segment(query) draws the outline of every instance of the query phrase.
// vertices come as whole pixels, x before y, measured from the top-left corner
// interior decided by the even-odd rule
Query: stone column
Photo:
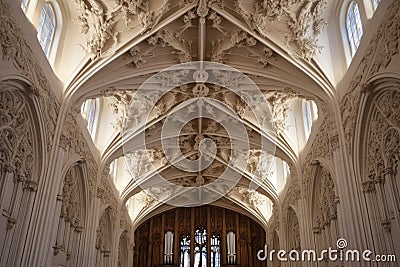
[[[29,211],[29,216],[32,212],[33,206],[36,193],[37,189],[37,182],[30,180],[25,180],[24,189],[23,199],[21,203],[21,206],[25,208],[20,210],[20,214],[19,217],[24,218],[27,216],[27,211]],[[17,262],[21,262],[21,260],[24,254],[24,248],[28,242],[30,240],[27,238],[28,234],[28,230],[30,225],[30,221],[26,219],[23,222],[23,223],[21,231],[22,235],[21,238],[21,242],[18,243],[17,255],[15,259],[15,263]]]

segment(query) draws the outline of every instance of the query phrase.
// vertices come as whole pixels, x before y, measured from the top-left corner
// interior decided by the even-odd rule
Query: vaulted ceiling
[[[312,99],[317,102],[329,100],[333,95],[332,86],[314,59],[322,48],[317,38],[325,26],[324,12],[327,5],[327,0],[286,0],[282,1],[230,0],[154,0],[150,1],[136,0],[76,0],[67,2],[69,12],[80,27],[81,45],[87,57],[78,69],[77,73],[68,85],[65,94],[70,104],[82,103],[84,99],[100,97],[112,99],[117,110],[130,108],[130,112],[123,111],[116,128],[120,132],[123,124],[139,111],[129,104],[136,100],[134,93],[149,78],[166,68],[176,64],[197,61],[208,61],[226,64],[244,73],[258,86],[266,100],[265,109],[270,109],[273,116],[270,120],[277,136],[267,139],[277,147],[274,156],[291,164],[298,160],[298,151],[290,145],[284,133],[288,101],[295,99]],[[198,146],[202,139],[209,138],[217,144],[216,158],[209,167],[197,172],[190,172],[179,169],[171,163],[161,149],[160,136],[167,114],[186,101],[200,97],[209,97],[224,103],[237,113],[239,119],[245,126],[250,145],[247,166],[236,187],[225,196],[225,201],[236,203],[265,223],[269,216],[255,207],[255,193],[273,202],[278,199],[278,189],[267,179],[261,179],[256,193],[248,190],[249,184],[260,171],[253,166],[262,161],[261,140],[266,138],[262,128],[251,120],[251,115],[240,114],[246,104],[236,95],[224,87],[205,84],[200,88],[194,82],[183,86],[178,86],[161,97],[151,109],[151,119],[141,130],[146,137],[147,150],[152,152],[151,160],[141,162],[141,150],[124,151],[129,140],[124,140],[122,133],[106,137],[111,140],[102,150],[102,161],[104,165],[125,154],[130,162],[132,180],[127,183],[121,194],[123,201],[128,201],[142,190],[139,177],[151,178],[158,172],[172,183],[182,186],[200,186],[210,183],[219,177],[229,165],[230,139],[225,129],[217,121],[205,118],[192,120],[182,129],[179,139],[180,152],[187,158],[193,160],[200,158]],[[143,218],[162,204],[147,201],[139,217]],[[147,168],[146,164],[154,166],[152,174]],[[141,166],[132,173],[136,166]]]

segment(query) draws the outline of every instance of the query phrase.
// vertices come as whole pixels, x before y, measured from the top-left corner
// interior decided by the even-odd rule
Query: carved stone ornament
[[[345,133],[347,147],[349,152],[351,151],[354,136],[354,132],[356,128],[356,120],[360,104],[361,94],[367,86],[366,81],[375,74],[390,64],[392,58],[399,53],[399,37],[400,28],[398,22],[400,19],[400,1],[393,1],[387,9],[388,11],[385,17],[372,39],[368,48],[365,53],[361,62],[351,82],[347,92],[341,100],[340,104]]]
[[[108,205],[112,208],[113,212],[117,211],[119,206],[119,200],[112,189],[113,186],[111,184],[109,170],[105,169],[104,169],[99,181],[97,189],[97,198],[100,199],[103,204]]]
[[[78,12],[77,21],[81,29],[81,33],[86,35],[86,39],[85,44],[83,47],[86,53],[90,55],[92,59],[104,56],[104,52],[103,49],[109,39],[114,39],[114,46],[117,42],[117,37],[118,33],[112,31],[115,24],[112,12],[106,12],[104,5],[101,1],[95,0],[75,0],[76,7]]]
[[[140,27],[140,31],[144,32],[149,29],[157,23],[161,17],[169,9],[168,1],[164,0],[159,7],[155,9],[151,9],[148,1],[138,0],[114,0],[114,6],[108,5],[102,0],[74,0],[76,5],[77,15],[76,21],[79,25],[81,29],[81,33],[85,35],[86,39],[85,44],[82,46],[86,53],[89,54],[92,60],[98,58],[108,56],[113,53],[118,42],[118,36],[121,29],[116,29],[116,25],[119,20],[124,20],[128,29],[134,27],[134,22]]]
[[[83,203],[83,197],[79,191],[78,179],[82,179],[80,175],[79,165],[77,165],[70,168],[65,175],[64,184],[62,192],[62,198],[61,217],[71,222],[72,226],[79,226],[82,220],[81,209],[82,211],[81,203]]]
[[[111,244],[112,229],[111,220],[112,212],[111,208],[107,208],[104,212],[99,221],[99,224],[96,233],[97,233],[96,238],[96,249],[98,249],[103,252],[104,251],[109,251],[111,248],[112,242]]]
[[[338,135],[335,120],[331,112],[325,103],[321,103],[318,105],[321,109],[321,115],[319,119],[323,120],[314,139],[313,138],[313,143],[307,155],[306,154],[305,162],[302,168],[302,187],[305,198],[310,198],[311,194],[310,190],[312,183],[313,171],[315,168],[314,163],[316,158],[325,159],[332,162],[332,154],[334,150],[338,148],[338,143],[336,138]]]
[[[38,98],[38,100],[41,104],[43,116],[46,122],[45,137],[48,151],[50,151],[53,140],[59,109],[59,105],[42,69],[37,62],[32,51],[26,42],[15,18],[11,11],[12,9],[7,5],[5,1],[0,1],[0,12],[1,16],[0,23],[0,44],[1,42],[0,57],[2,60],[10,62],[21,74],[32,83],[32,86],[26,91]]]
[[[337,202],[334,189],[334,184],[329,172],[325,169],[321,167],[319,175],[315,177],[314,185],[314,189],[318,191],[314,193],[313,206],[313,227],[321,229],[324,229],[325,225],[329,225],[333,219],[336,219],[337,215]]]
[[[115,90],[111,90],[106,92],[105,93],[105,97],[111,98],[111,102],[109,104],[117,118],[117,121],[112,124],[114,128],[115,129],[119,131],[122,129],[122,124],[123,126],[124,121],[128,119],[127,114],[127,108],[132,98],[133,91],[126,91],[122,90],[117,91]]]
[[[60,147],[71,152],[75,153],[85,160],[87,171],[87,175],[90,195],[94,195],[97,181],[97,174],[98,166],[88,145],[84,136],[81,131],[75,131],[80,127],[77,123],[75,119],[78,113],[75,109],[71,109],[66,116],[64,124],[60,141]]]
[[[274,205],[272,211],[272,215],[270,218],[268,222],[267,234],[267,238],[271,240],[275,231],[279,231],[280,227],[279,222],[280,224],[279,216],[280,210],[278,205]],[[270,245],[270,242],[269,243]]]
[[[153,36],[148,39],[148,43],[153,46],[160,46],[162,47],[169,46],[173,48],[178,56],[179,62],[182,63],[187,62],[192,60],[191,43],[187,41],[186,41],[179,35],[175,34],[172,32],[166,29],[162,29],[159,31]]]
[[[273,118],[272,117],[272,122],[278,135],[288,128],[287,122],[289,110],[288,102],[296,97],[296,94],[293,92],[289,92],[269,91],[264,94],[270,106]]]
[[[237,11],[244,19],[250,28],[257,31],[263,36],[267,37],[272,31],[272,25],[277,22],[285,22],[290,31],[289,33],[284,32],[280,33],[285,37],[284,44],[294,52],[294,55],[297,55],[307,60],[311,60],[316,54],[321,51],[322,47],[318,45],[318,36],[327,24],[322,16],[327,4],[327,0],[290,0],[286,1],[264,0],[259,3],[255,3],[251,10],[248,8],[243,0],[237,0]]]
[[[29,110],[26,109],[27,103],[24,97],[11,88],[4,85],[0,85],[0,134],[1,138],[0,147],[0,166],[3,167],[1,171],[5,170],[6,168],[15,173],[14,177],[19,181],[30,180],[32,178],[32,171],[34,160],[33,141],[33,131],[29,116]]]

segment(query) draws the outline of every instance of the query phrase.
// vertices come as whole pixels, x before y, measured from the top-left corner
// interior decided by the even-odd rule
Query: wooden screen
[[[248,217],[239,213],[227,209],[211,206],[202,206],[204,207],[186,208],[177,208],[163,213],[153,217],[141,225],[135,232],[135,242],[134,267],[167,266],[180,266],[184,267],[203,266],[212,267],[235,266],[266,266],[265,263],[258,260],[256,255],[259,250],[264,248],[265,240],[265,231],[260,225]],[[165,255],[165,234],[169,231],[173,233],[173,246],[172,259]],[[228,255],[228,246],[232,247],[232,241],[229,246],[226,239],[229,232],[234,237],[235,255]],[[167,258],[171,263],[166,263]]]

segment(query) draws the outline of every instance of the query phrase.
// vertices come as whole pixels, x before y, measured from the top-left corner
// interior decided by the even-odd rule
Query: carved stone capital
[[[387,176],[385,175],[392,176],[394,174],[393,169],[389,167],[390,168],[384,168],[382,174],[382,175]]]
[[[340,204],[340,200],[338,196],[335,196],[334,202],[336,205]]]
[[[370,193],[375,191],[375,182],[373,180],[369,180],[367,181],[366,181],[362,183],[363,191],[366,193]]]
[[[335,134],[331,136],[330,139],[330,143],[332,150],[335,150],[339,148],[339,135],[337,134]]]
[[[65,151],[66,151],[68,146],[69,146],[69,139],[64,135],[62,135],[60,139],[59,146],[61,148]]]
[[[380,184],[380,183],[384,183],[385,180],[383,175],[379,175],[375,177],[375,183]]]
[[[4,170],[9,173],[13,173],[15,171],[15,167],[12,165],[7,164],[4,166]]]
[[[25,180],[24,181],[24,189],[27,189],[32,192],[36,192],[37,190],[38,184],[37,182],[32,180],[27,179]]]
[[[7,225],[6,229],[9,230],[13,228],[17,221],[17,220],[11,217],[10,216],[7,220]]]
[[[381,224],[382,224],[383,228],[388,232],[392,231],[391,230],[391,224],[390,220],[386,219],[384,220],[383,220]]]
[[[316,226],[318,227],[313,227],[312,232],[313,230],[313,234],[320,234],[321,230],[320,231],[320,227]]]
[[[376,174],[375,172],[372,172],[368,174],[369,181],[370,180],[375,180]]]
[[[361,89],[360,93],[363,94],[367,93],[368,91],[372,89],[372,87],[370,83],[365,83],[361,84]]]
[[[197,13],[200,17],[205,18],[207,16],[209,8],[208,7],[205,0],[200,0],[199,5],[197,9]]]
[[[59,252],[63,250],[63,246],[55,245],[57,246],[53,246],[53,250],[55,250],[53,252],[54,256],[58,255]]]
[[[26,180],[25,175],[21,174],[17,174],[19,175],[15,175],[13,180],[14,180],[15,183],[20,183]]]

